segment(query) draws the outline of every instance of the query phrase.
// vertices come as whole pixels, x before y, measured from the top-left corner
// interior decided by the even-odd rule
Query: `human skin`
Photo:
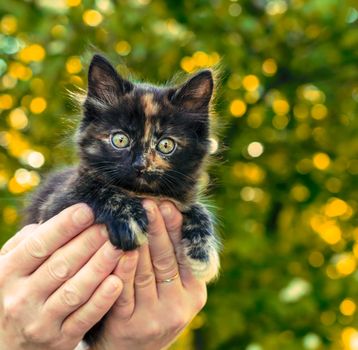
[[[120,349],[157,350],[167,348],[190,322],[205,304],[207,295],[205,283],[196,279],[185,262],[185,256],[180,253],[182,217],[173,204],[167,201],[161,203],[159,207],[152,201],[146,199],[143,203],[149,220],[148,243],[139,247],[139,259],[136,273],[131,269],[127,269],[119,263],[119,268],[114,271],[114,275],[118,276],[123,282],[123,290],[119,298],[110,311],[101,340],[92,350],[116,350]],[[157,283],[170,278],[174,276],[179,276],[169,283]]]
[[[180,255],[175,255],[179,250],[181,215],[170,202],[163,202],[160,206],[163,216],[154,202],[144,201],[150,221],[148,242],[136,251],[124,253],[113,248],[108,241],[106,229],[101,225],[93,225],[94,218],[90,209],[85,204],[79,204],[66,209],[58,215],[41,225],[28,225],[2,247],[0,258],[0,349],[25,350],[73,350],[90,328],[96,323],[112,308],[106,322],[102,338],[93,348],[105,350],[134,348],[139,349],[161,349],[167,347],[190,321],[206,302],[206,289],[205,284],[196,280],[182,261]],[[170,283],[155,283],[174,276],[178,270],[181,276]],[[168,210],[172,215],[169,219]]]

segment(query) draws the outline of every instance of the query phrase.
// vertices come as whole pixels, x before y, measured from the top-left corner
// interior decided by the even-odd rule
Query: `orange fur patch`
[[[157,171],[170,169],[171,167],[170,163],[168,162],[160,156],[153,150],[149,153],[148,157],[148,161],[149,165],[147,169],[149,171]]]
[[[150,117],[158,113],[159,109],[159,105],[153,100],[154,96],[152,93],[147,93],[141,97],[141,100],[144,112],[146,116],[146,117]]]

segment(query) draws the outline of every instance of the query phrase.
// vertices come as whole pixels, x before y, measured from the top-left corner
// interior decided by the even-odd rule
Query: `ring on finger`
[[[179,277],[179,273],[177,272],[175,275],[169,278],[160,280],[156,280],[157,283],[160,284],[166,283],[170,283]]]

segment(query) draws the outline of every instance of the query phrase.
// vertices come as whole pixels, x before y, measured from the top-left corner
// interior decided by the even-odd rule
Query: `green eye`
[[[172,139],[168,138],[163,138],[157,145],[157,150],[164,154],[168,154],[172,152],[175,148],[175,143]]]
[[[124,133],[118,132],[119,133],[112,134],[111,137],[111,141],[112,145],[116,148],[124,148],[128,146],[129,144],[129,139]]]

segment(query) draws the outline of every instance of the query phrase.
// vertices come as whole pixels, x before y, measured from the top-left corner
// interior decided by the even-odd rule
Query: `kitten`
[[[209,110],[214,84],[211,71],[203,70],[178,87],[159,87],[148,84],[133,83],[122,78],[105,58],[95,54],[89,66],[87,95],[83,105],[83,116],[77,135],[80,162],[78,166],[65,169],[50,176],[33,197],[30,205],[27,210],[27,223],[35,223],[47,220],[69,206],[79,202],[87,203],[94,211],[97,223],[104,223],[107,227],[110,241],[117,247],[126,251],[134,249],[146,241],[147,217],[141,202],[143,198],[151,198],[168,199],[174,202],[183,215],[182,240],[183,251],[196,276],[207,281],[215,277],[219,269],[218,246],[214,231],[212,218],[208,210],[198,202],[199,194],[198,180],[204,169],[210,150],[211,143],[209,138],[210,126]]]

